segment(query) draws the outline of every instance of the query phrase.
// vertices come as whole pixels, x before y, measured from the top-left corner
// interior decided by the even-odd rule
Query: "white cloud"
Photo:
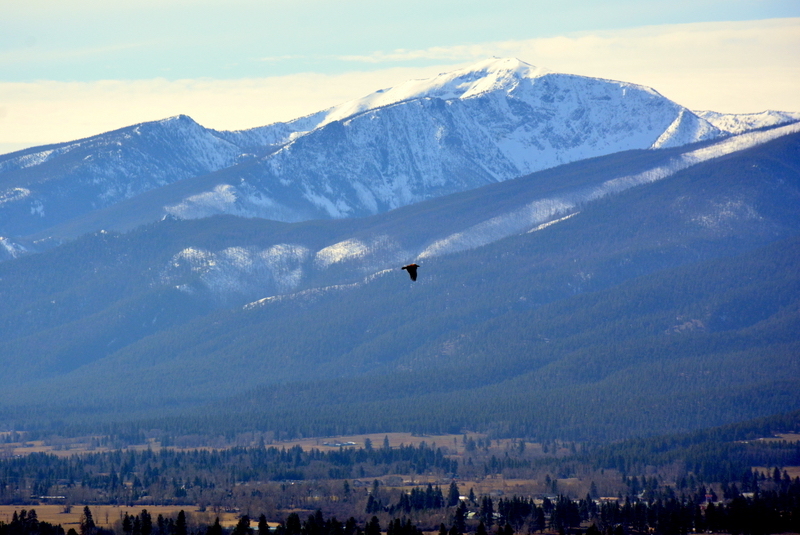
[[[518,51],[534,61],[540,59],[549,63],[551,68],[564,72],[628,81],[652,87],[668,97],[692,109],[709,109],[729,113],[759,112],[768,108],[800,112],[800,18],[722,23],[702,23],[651,27],[615,32],[603,32],[570,37],[530,41],[521,45]]]
[[[276,77],[227,80],[140,80],[128,81],[0,83],[0,153],[28,146],[70,140],[145,121],[186,113],[205,126],[220,129],[244,129],[302,116],[413,78],[423,78],[491,56],[514,56],[535,65],[562,72],[620,80],[651,86],[668,97],[692,109],[709,109],[722,112],[757,112],[767,109],[800,112],[800,18],[755,21],[669,25],[565,35],[559,37],[375,53],[367,55],[338,57],[342,60],[363,62],[371,71],[328,75],[308,73]],[[419,67],[389,67],[400,62],[412,63],[422,61],[439,65]]]
[[[244,129],[296,118],[367,94],[376,90],[394,85],[409,78],[431,76],[442,71],[439,67],[423,68],[393,68],[370,72],[355,72],[338,75],[302,74],[256,79],[218,80],[185,80],[171,81],[162,79],[126,81],[66,82],[47,81],[23,83],[0,83],[0,154],[30,146],[74,140],[145,121],[156,120],[185,113],[204,126],[224,130]]]
[[[497,42],[448,47],[435,47],[422,50],[399,50],[338,58],[344,60],[376,64],[418,60],[475,61],[493,56],[512,56],[555,71],[632,82],[652,87],[668,97],[692,109],[709,109],[729,113],[759,112],[768,109],[800,112],[800,17],[753,21],[681,24],[643,27],[623,30],[580,33],[557,37]]]

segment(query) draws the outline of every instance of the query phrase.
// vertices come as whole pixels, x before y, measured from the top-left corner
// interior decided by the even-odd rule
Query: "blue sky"
[[[724,112],[757,112],[768,108],[800,112],[800,2],[784,0],[624,0],[502,1],[228,0],[5,0],[0,5],[0,153],[48,142],[65,141],[140,122],[186,113],[205,126],[223,129],[247,128],[293,118],[413,78],[425,77],[492,56],[512,56],[549,69],[644,84],[693,109],[713,109]]]

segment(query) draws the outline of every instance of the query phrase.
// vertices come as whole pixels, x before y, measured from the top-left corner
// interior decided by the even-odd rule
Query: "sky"
[[[644,84],[690,109],[749,114],[770,109],[800,112],[800,3],[796,0],[490,0],[77,0],[0,0],[0,154],[38,145],[74,140],[134,124],[186,113],[205,127],[227,130],[244,129],[296,118],[414,78],[425,78],[495,56],[512,57],[555,71]]]

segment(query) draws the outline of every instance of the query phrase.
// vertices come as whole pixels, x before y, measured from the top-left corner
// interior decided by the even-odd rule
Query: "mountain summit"
[[[425,199],[478,187],[565,163],[625,150],[671,147],[720,137],[724,132],[649,88],[631,84],[549,72],[515,60],[504,59],[487,61],[427,80],[414,80],[299,120],[294,129],[278,124],[259,130],[264,140],[278,140],[277,131],[291,132],[287,144],[246,169],[232,169],[223,186],[166,207],[167,212],[184,219],[224,212],[287,220],[326,217],[336,218],[374,214]],[[254,132],[242,133],[250,138]]]
[[[125,230],[168,216],[186,219],[224,213],[286,221],[371,215],[441,195],[467,190],[574,161],[632,149],[659,149],[726,136],[730,133],[645,86],[551,72],[514,59],[493,59],[424,80],[413,80],[296,120],[242,131],[222,132],[205,128],[184,116],[130,127],[73,142],[25,150],[0,157],[0,237],[69,238],[101,229]],[[716,124],[728,124],[715,115]]]
[[[470,98],[492,91],[510,91],[519,85],[522,80],[536,78],[552,72],[546,69],[538,68],[513,58],[487,60],[462,69],[440,74],[434,78],[410,80],[392,88],[377,91],[365,97],[336,106],[327,110],[323,124],[335,120],[340,120],[361,112],[409,100],[423,98],[437,98],[445,100]]]

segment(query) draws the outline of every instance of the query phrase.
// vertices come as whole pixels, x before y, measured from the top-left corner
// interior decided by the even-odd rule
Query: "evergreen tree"
[[[131,535],[133,528],[133,523],[131,518],[125,511],[122,521],[122,526],[123,532],[127,535]]]
[[[302,531],[302,524],[298,514],[296,513],[292,513],[288,515],[286,521],[286,525],[285,527],[286,535],[300,535]]]
[[[248,515],[242,515],[236,525],[231,535],[250,535],[251,531],[250,526],[250,519]]]
[[[456,506],[459,502],[460,493],[457,484],[453,481],[452,481],[449,488],[447,502],[447,506],[450,507]]]
[[[479,514],[482,523],[483,523],[490,528],[493,526],[494,520],[494,510],[492,498],[488,496],[484,496],[481,500],[481,504]]]
[[[214,524],[207,529],[206,535],[223,535],[223,530],[218,517],[216,517]]]
[[[177,516],[177,519],[175,523],[175,535],[188,535],[186,516],[184,510],[180,510]]]
[[[345,524],[344,529],[344,535],[355,535],[359,530],[357,522],[355,518],[351,516]]]
[[[381,535],[381,529],[379,521],[377,517],[374,515],[366,526],[365,531],[365,535]]]
[[[152,535],[153,529],[152,517],[151,516],[146,509],[143,509],[139,516],[141,525],[141,535]]]
[[[467,508],[465,502],[460,502],[455,512],[453,526],[458,533],[464,533],[466,530],[466,522]]]
[[[82,515],[80,519],[80,531],[81,535],[93,535],[96,531],[96,526],[94,522],[92,514],[89,507],[85,505]]]

